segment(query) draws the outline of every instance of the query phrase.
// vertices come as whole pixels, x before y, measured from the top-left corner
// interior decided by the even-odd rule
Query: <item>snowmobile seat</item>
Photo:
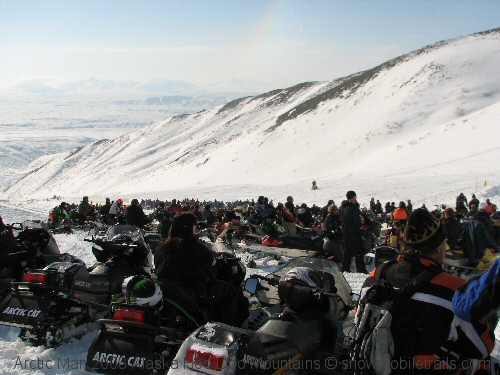
[[[298,350],[306,356],[317,351],[319,345],[325,328],[323,322],[318,319],[311,320],[302,322],[298,324],[294,321],[289,321],[278,319],[271,319],[260,328],[256,332],[265,350],[275,350],[278,346],[283,347],[285,341],[292,343]]]
[[[287,235],[281,235],[278,239],[286,244],[290,244],[295,248],[299,248],[310,249],[318,239],[319,237],[314,238],[308,237],[303,237]]]
[[[190,312],[197,312],[200,308],[195,290],[191,287],[175,281],[169,280],[163,280],[159,282],[159,284],[162,290],[164,298],[167,298],[174,301],[185,309]]]

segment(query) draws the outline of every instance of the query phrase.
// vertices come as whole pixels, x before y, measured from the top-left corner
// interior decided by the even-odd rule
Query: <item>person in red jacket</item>
[[[175,214],[182,213],[183,211],[183,209],[181,205],[177,203],[176,199],[173,199],[172,202],[172,204],[168,207],[168,211],[173,213]]]

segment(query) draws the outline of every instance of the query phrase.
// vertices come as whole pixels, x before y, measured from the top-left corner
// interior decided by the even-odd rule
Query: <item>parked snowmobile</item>
[[[475,275],[486,272],[500,255],[500,247],[497,243],[484,223],[478,220],[471,220],[463,223],[462,228],[461,239],[458,244],[458,248],[454,249],[448,249],[443,266],[450,272],[460,275],[470,274]]]
[[[458,249],[451,251],[447,251],[443,266],[447,271],[459,275],[457,276],[468,275],[479,275],[486,272],[500,256],[500,254],[491,249],[486,249],[481,259],[477,262],[472,262],[468,259],[463,250]]]
[[[0,249],[0,301],[10,292],[11,282],[22,281],[23,271],[29,268],[42,268],[51,263],[62,260],[71,262],[76,261],[76,258],[69,254],[61,254],[55,239],[52,235],[45,227],[42,222],[28,221],[22,223],[17,223],[12,225],[13,232],[16,233],[14,244],[10,247]]]
[[[168,373],[172,375],[179,373],[231,374],[248,373],[273,374],[291,370],[298,372],[305,370],[314,363],[314,370],[320,372],[329,369],[324,365],[345,357],[346,353],[342,323],[351,308],[351,290],[335,263],[323,259],[295,258],[281,271],[266,277],[253,275],[246,281],[246,288],[264,304],[274,301],[278,305],[286,300],[286,306],[281,314],[262,313],[262,309],[254,313],[242,328],[233,327],[220,323],[208,323],[191,334],[184,342],[177,354]],[[306,277],[298,277],[306,271]]]
[[[88,351],[86,371],[109,374],[144,374],[165,373],[168,369],[171,361],[185,338],[192,332],[206,322],[211,320],[212,311],[208,308],[200,308],[194,296],[174,283],[163,282],[158,284],[161,288],[163,296],[163,302],[153,307],[129,301],[113,303],[110,308],[110,319],[102,319],[98,321],[100,329]],[[246,268],[222,242],[215,242],[214,249],[217,253],[217,277],[240,287],[246,274]],[[211,233],[205,231],[202,235],[210,235],[212,240],[216,241]]]
[[[367,267],[373,266],[375,268],[385,261],[389,260],[396,259],[399,254],[398,250],[392,247],[384,245],[382,245],[374,248],[368,253],[364,255],[364,262]]]
[[[95,238],[86,240],[93,243],[92,250],[97,262],[88,269],[85,264],[65,261],[58,261],[40,269],[28,269],[23,273],[23,282],[13,282],[11,290],[0,305],[0,324],[22,328],[20,335],[21,339],[37,345],[58,346],[72,328],[107,314],[114,295],[121,293],[121,285],[125,277],[138,274],[147,274],[144,267],[150,251],[138,227],[126,225],[117,225],[109,229],[106,237],[101,239]]]

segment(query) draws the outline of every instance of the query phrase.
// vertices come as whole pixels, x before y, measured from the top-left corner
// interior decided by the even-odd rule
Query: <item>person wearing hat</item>
[[[461,365],[466,366],[468,360],[487,358],[494,346],[494,325],[475,319],[466,323],[452,312],[452,302],[455,292],[467,281],[444,271],[441,266],[446,256],[445,235],[442,222],[425,209],[420,208],[413,211],[408,218],[403,234],[404,248],[398,258],[388,264],[384,263],[376,268],[365,281],[360,292],[362,298],[368,289],[380,282],[389,283],[396,289],[407,287],[411,281],[425,279],[409,299],[393,300],[391,331],[394,341],[394,352],[392,363],[414,366],[418,360],[420,371],[434,370],[439,372],[452,369],[457,372]],[[394,368],[393,373],[405,372]]]
[[[356,267],[356,271],[359,273],[368,273],[363,259],[364,253],[363,242],[361,236],[361,228],[362,226],[360,206],[356,199],[356,193],[353,191],[347,191],[346,196],[347,200],[344,200],[341,204],[340,215],[342,226],[344,253],[342,264],[342,272],[350,272],[351,263],[354,256]]]

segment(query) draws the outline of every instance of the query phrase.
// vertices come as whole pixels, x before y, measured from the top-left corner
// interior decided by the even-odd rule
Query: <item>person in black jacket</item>
[[[441,266],[446,254],[445,239],[442,222],[426,210],[421,208],[413,211],[407,221],[403,236],[405,246],[397,260],[381,264],[365,281],[361,289],[360,306],[364,304],[365,296],[369,290],[383,280],[399,290],[418,280],[426,280],[406,299],[393,299],[391,328],[391,332],[394,342],[394,351],[391,362],[392,374],[426,373],[451,374],[465,373],[457,370],[467,370],[470,365],[469,360],[487,358],[494,346],[494,329],[497,319],[494,313],[488,320],[486,316],[490,308],[499,306],[497,297],[494,303],[488,303],[488,309],[475,316],[468,315],[472,306],[478,310],[477,298],[466,294],[457,295],[464,287],[466,280],[445,272]],[[493,278],[489,277],[484,289],[489,298],[496,289],[491,287]],[[482,288],[472,288],[469,294],[481,295]],[[360,318],[357,311],[355,321],[357,325]]]
[[[240,325],[244,317],[238,310],[240,298],[238,288],[227,282],[216,279],[217,273],[215,254],[195,237],[197,225],[197,218],[192,213],[186,212],[178,215],[174,218],[168,238],[160,243],[158,254],[159,259],[156,260],[156,274],[159,281],[174,282],[181,288],[194,293],[199,306],[204,307],[212,306],[215,310],[215,320],[231,325]]]
[[[340,221],[339,209],[336,205],[332,203],[328,207],[327,215],[325,219],[322,224],[322,229],[326,231],[332,232],[336,232],[341,228]]]
[[[5,225],[1,216],[0,217],[0,249],[2,254],[6,254],[9,249],[15,244],[15,239],[11,226]]]
[[[444,229],[445,233],[450,250],[454,250],[457,246],[460,238],[461,232],[461,223],[456,219],[454,211],[451,207],[444,210],[442,221],[443,219]]]
[[[109,215],[109,212],[111,207],[111,203],[110,198],[106,198],[106,202],[100,209],[100,213],[103,215]]]
[[[364,253],[361,232],[362,223],[361,218],[361,212],[359,208],[359,204],[356,199],[356,193],[353,191],[348,191],[346,195],[347,200],[343,201],[341,205],[341,218],[345,252],[343,257],[342,268],[342,272],[350,272],[350,268],[353,256],[355,259],[357,273],[368,273],[365,266],[363,257]]]
[[[150,221],[145,214],[137,199],[132,199],[131,205],[127,207],[126,212],[126,216],[127,224],[137,226],[141,228]]]

